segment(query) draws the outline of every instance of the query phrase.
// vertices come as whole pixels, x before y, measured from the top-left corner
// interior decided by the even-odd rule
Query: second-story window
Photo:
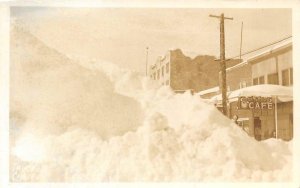
[[[272,84],[276,85],[280,84],[278,82],[278,74],[276,73],[272,73],[274,74],[269,74],[268,77],[268,84]]]
[[[290,80],[289,75],[289,69],[286,69],[282,71],[282,85],[284,86],[288,86],[289,84],[289,78]]]
[[[248,86],[247,85],[246,81],[241,81],[240,84],[240,88],[244,88]]]
[[[284,86],[288,86],[293,85],[293,68],[289,68],[289,69],[282,70],[282,85]]]
[[[290,85],[293,85],[293,68],[288,69],[290,70],[290,76],[289,74],[290,78]]]
[[[264,84],[265,83],[264,76],[260,76],[259,79],[259,84]]]
[[[258,85],[258,80],[259,82],[258,78],[254,78],[253,81],[253,85]]]

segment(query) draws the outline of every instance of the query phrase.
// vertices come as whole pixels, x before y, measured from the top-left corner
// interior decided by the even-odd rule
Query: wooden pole
[[[274,101],[275,105],[275,127],[276,135],[276,139],[278,139],[278,118],[277,103],[277,96],[274,96],[275,100],[274,98],[275,103]]]
[[[220,65],[222,81],[221,80],[222,88],[222,98],[223,114],[226,115],[227,115],[227,94],[226,75],[226,70],[225,51],[225,34],[224,23],[224,19],[228,19],[233,20],[233,18],[224,17],[224,15],[222,12],[221,16],[210,15],[208,16],[220,19]]]
[[[227,92],[226,75],[226,70],[225,53],[225,48],[224,31],[224,14],[221,14],[220,23],[220,61],[222,81],[222,101],[223,111],[224,115],[227,115]]]
[[[146,47],[146,75],[147,77],[147,73],[148,63],[148,51],[149,47]]]

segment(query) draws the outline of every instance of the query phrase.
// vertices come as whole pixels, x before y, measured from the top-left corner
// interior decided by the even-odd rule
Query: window
[[[258,78],[254,78],[253,81],[253,85],[258,85]]]
[[[158,69],[157,72],[157,80],[161,79],[160,78],[160,69]]]
[[[239,87],[240,89],[243,88],[247,87],[247,82],[245,80],[241,79],[241,81],[239,83]]]
[[[167,80],[166,83],[166,85],[169,85],[169,80]]]
[[[155,81],[156,79],[156,73],[154,71],[153,77]]]
[[[166,65],[166,73],[169,73],[169,61]]]
[[[289,78],[290,80],[289,75],[289,69],[286,69],[282,71],[282,85],[284,86],[288,86],[289,84]]]
[[[265,83],[264,76],[260,76],[262,77],[259,77],[259,84],[264,84]]]
[[[290,85],[293,85],[293,68],[290,68]]]
[[[162,78],[164,75],[164,66],[162,66]]]
[[[278,74],[276,73],[272,73],[274,74],[269,74],[268,77],[268,84],[271,84],[278,85]]]

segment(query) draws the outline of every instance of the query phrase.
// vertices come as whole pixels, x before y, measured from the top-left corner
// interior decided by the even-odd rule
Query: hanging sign
[[[273,108],[273,102],[272,97],[258,97],[253,96],[249,97],[239,97],[238,100],[238,108],[241,109],[249,109],[266,110],[272,110]]]

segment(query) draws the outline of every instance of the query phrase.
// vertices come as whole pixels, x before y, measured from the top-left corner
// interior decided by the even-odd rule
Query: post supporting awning
[[[275,129],[276,133],[275,131],[276,135],[276,139],[278,139],[278,117],[277,102],[277,96],[274,96],[275,110]]]

